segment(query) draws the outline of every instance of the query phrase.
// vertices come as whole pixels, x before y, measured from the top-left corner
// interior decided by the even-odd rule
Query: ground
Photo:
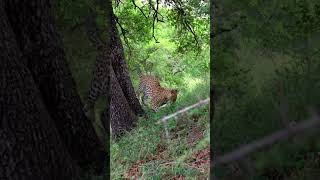
[[[169,120],[169,128],[170,140],[167,141],[162,123],[156,124],[159,115],[148,111],[147,112],[150,117],[147,119],[141,118],[135,130],[129,134],[129,133],[118,142],[113,144],[111,149],[112,157],[111,163],[112,179],[181,179],[207,179],[209,175],[210,153],[209,134],[208,104],[204,106],[186,113],[180,116],[176,119]],[[166,109],[162,109],[162,113],[165,113]]]

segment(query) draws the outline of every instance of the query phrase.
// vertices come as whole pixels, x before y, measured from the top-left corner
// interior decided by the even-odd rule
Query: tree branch
[[[197,103],[187,107],[176,112],[170,115],[166,116],[163,117],[160,121],[156,122],[156,124],[160,124],[162,122],[166,122],[167,120],[177,116],[178,115],[190,110],[205,104],[208,104],[210,100],[210,98],[208,98],[204,100],[201,100]]]
[[[199,44],[197,36],[195,32],[191,26],[189,26],[191,25],[186,22],[184,22],[185,26],[192,34],[196,43],[196,46],[200,45]]]
[[[118,17],[114,15],[113,15],[116,22],[120,28],[121,32],[121,36],[122,35],[125,42],[125,43],[129,49],[130,55],[131,53],[131,48],[129,44],[128,37],[127,39],[126,34],[127,30],[123,28],[120,22],[119,21]]]
[[[281,141],[288,139],[303,132],[308,131],[312,128],[319,127],[320,125],[320,119],[318,115],[314,113],[313,113],[311,119],[300,123],[294,126],[289,126],[285,128],[263,138],[246,145],[244,145],[233,151],[222,156],[218,157],[214,160],[213,166],[216,167],[236,161],[242,159],[247,156],[251,153],[258,151],[262,149],[265,149],[270,146]]]
[[[183,28],[187,29],[187,31],[191,33],[196,43],[197,48],[199,44],[198,38],[196,34],[196,33],[192,27],[191,23],[189,22],[188,21],[186,17],[185,19],[186,15],[187,15],[182,6],[182,3],[179,1],[173,1],[174,3],[175,8],[180,16],[180,21],[182,22]]]
[[[156,39],[154,31],[155,31],[155,18],[156,18],[154,15],[153,22],[153,27],[151,28],[153,28],[152,32],[152,36],[154,39],[156,43],[158,43],[160,42]]]
[[[158,43],[160,42],[156,39],[155,34],[155,22],[165,22],[161,19],[159,19],[159,15],[162,16],[159,12],[159,0],[156,0],[156,6],[155,8],[152,2],[152,0],[149,0],[149,8],[150,9],[154,10],[153,11],[153,16],[152,31],[152,36],[157,44]],[[152,12],[149,10],[149,14]]]
[[[146,19],[148,19],[148,18],[140,7],[136,5],[135,0],[131,0],[135,8],[138,8],[139,10]]]
[[[115,0],[115,6],[118,7],[121,2],[122,4],[121,0]]]

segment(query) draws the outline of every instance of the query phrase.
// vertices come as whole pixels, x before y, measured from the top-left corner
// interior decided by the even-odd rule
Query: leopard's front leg
[[[158,112],[158,108],[157,103],[156,103],[152,101],[151,102],[151,108],[154,112]]]
[[[159,106],[162,104],[163,100],[164,99],[159,99],[153,98],[151,101],[151,108],[152,108],[154,112],[158,112]]]

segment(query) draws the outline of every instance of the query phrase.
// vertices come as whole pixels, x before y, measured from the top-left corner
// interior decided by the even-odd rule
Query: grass
[[[200,179],[208,176],[208,169],[209,161],[206,162],[206,168],[205,172],[189,166],[195,161],[189,159],[193,153],[209,148],[209,130],[208,107],[207,105],[191,111],[179,117],[175,120],[169,120],[169,130],[171,139],[168,143],[165,137],[164,128],[162,124],[154,124],[163,116],[174,112],[184,107],[192,104],[198,102],[198,97],[193,95],[197,92],[198,96],[204,98],[208,96],[208,84],[198,82],[198,86],[192,91],[188,91],[188,87],[185,89],[181,88],[179,98],[174,106],[167,106],[161,109],[157,113],[147,110],[148,119],[140,118],[135,129],[123,136],[119,142],[113,142],[111,146],[111,165],[112,179],[121,179],[128,176],[137,176],[142,179],[162,179],[168,177],[174,178],[180,176],[189,179]],[[195,85],[191,83],[190,86]],[[209,154],[206,155],[208,159]]]

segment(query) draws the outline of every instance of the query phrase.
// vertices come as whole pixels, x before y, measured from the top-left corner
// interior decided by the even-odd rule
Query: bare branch
[[[170,138],[167,122],[168,119],[175,118],[176,120],[177,116],[177,115],[181,114],[192,109],[200,106],[204,104],[208,104],[210,100],[210,98],[208,98],[204,100],[201,100],[197,103],[193,105],[187,107],[181,110],[177,111],[177,112],[167,116],[164,116],[160,121],[156,122],[156,124],[160,124],[162,121],[164,126],[165,132],[165,133],[168,144],[170,144]]]
[[[195,40],[196,44],[197,47],[199,44],[197,36],[195,32],[191,26],[191,25],[186,22],[184,22],[185,27],[191,32]]]
[[[155,29],[155,19],[154,17],[153,24],[153,30],[152,35],[156,43],[158,43],[160,42],[156,39],[154,31]]]
[[[235,150],[220,157],[216,157],[214,161],[213,166],[216,167],[236,161],[242,159],[247,156],[251,153],[258,151],[262,149],[265,149],[270,146],[281,141],[288,139],[303,132],[308,131],[312,128],[319,127],[320,125],[320,119],[318,115],[314,113],[313,113],[311,118],[308,120],[295,125],[296,126],[289,126],[284,129],[278,131],[259,140],[257,140],[249,144],[245,145],[242,146]]]
[[[187,15],[182,6],[183,6],[181,2],[179,1],[173,1],[174,3],[175,9],[177,10],[178,14],[182,15],[180,17],[180,21],[182,22],[183,28],[187,29],[187,31],[191,33],[196,43],[196,46],[199,47],[199,44],[198,37],[190,22],[189,23],[186,17],[185,19],[186,15]]]
[[[115,15],[113,15],[116,22],[120,28],[121,34],[122,35],[126,45],[127,45],[128,48],[131,55],[131,47],[129,43],[128,38],[127,39],[126,34],[127,30],[123,28],[120,22],[119,21],[118,17]]]
[[[156,14],[156,18],[157,22],[165,22],[162,20],[160,20],[158,15],[162,16],[159,12],[159,0],[156,0],[156,8],[155,12]]]
[[[140,7],[136,5],[135,0],[131,0],[135,8],[138,8],[139,10],[146,19],[148,19],[148,18]]]
[[[167,120],[177,116],[178,115],[190,110],[205,104],[208,104],[210,100],[210,98],[208,98],[204,100],[201,100],[197,103],[187,107],[176,112],[170,115],[166,116],[165,116],[159,121],[155,123],[158,124],[162,122],[166,122]]]
[[[122,4],[121,0],[115,0],[115,6],[118,7],[121,2]]]
[[[157,44],[158,43],[160,42],[156,39],[155,34],[155,22],[164,22],[163,20],[159,19],[159,16],[158,15],[162,16],[161,15],[159,12],[159,0],[156,0],[156,6],[155,8],[151,0],[149,0],[149,6],[151,10],[152,8],[153,12],[153,17],[152,32],[152,36]],[[149,15],[151,11],[149,9]]]

